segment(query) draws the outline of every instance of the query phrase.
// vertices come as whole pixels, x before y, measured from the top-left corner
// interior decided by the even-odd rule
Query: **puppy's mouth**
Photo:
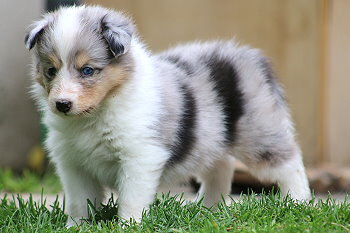
[[[57,114],[62,116],[62,115],[66,117],[87,117],[91,116],[96,112],[96,108],[94,107],[90,107],[86,109],[81,111],[77,112],[72,111],[64,113],[56,111],[54,112]]]
[[[86,109],[75,115],[82,116],[89,116],[93,114],[95,112],[96,108],[94,107],[90,107]]]

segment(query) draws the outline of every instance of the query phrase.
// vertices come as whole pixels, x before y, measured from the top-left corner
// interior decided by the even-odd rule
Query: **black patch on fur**
[[[170,56],[162,57],[166,60],[176,65],[176,67],[182,70],[188,75],[192,75],[194,72],[193,67],[187,62],[180,59],[180,57],[172,55]]]
[[[183,112],[176,135],[177,141],[175,145],[171,146],[171,156],[168,164],[172,164],[177,163],[183,161],[192,148],[194,144],[196,139],[195,135],[196,115],[196,102],[191,90],[183,84],[181,87],[181,91],[183,94]]]
[[[216,56],[211,56],[206,62],[206,63],[210,69],[211,81],[215,84],[214,89],[217,94],[224,111],[225,119],[225,138],[227,143],[231,144],[234,142],[236,134],[236,124],[240,117],[243,115],[244,111],[243,107],[244,103],[243,99],[243,95],[238,85],[239,83],[239,78],[236,70],[234,66],[230,62]]]
[[[264,162],[269,164],[271,165],[275,165],[279,164],[284,161],[288,160],[293,154],[293,151],[288,152],[290,153],[273,151],[265,150],[267,151],[262,151],[257,154],[256,157],[260,162]]]
[[[29,44],[29,50],[31,50],[37,42],[40,36],[42,35],[45,28],[44,26],[43,28],[34,35],[30,35],[31,32],[30,32],[27,34],[26,34],[24,42],[26,43],[24,44]]]
[[[266,151],[258,154],[258,158],[263,161],[269,161],[273,160],[274,156],[274,154],[268,151]]]
[[[111,51],[115,57],[125,54],[128,50],[131,42],[132,35],[134,30],[133,26],[129,20],[120,15],[107,14],[102,17],[100,24],[102,34],[104,38],[108,44]]]
[[[101,23],[101,27],[103,32],[104,37],[108,44],[111,50],[115,56],[118,56],[119,54],[123,54],[125,49],[124,45],[120,43],[121,42],[117,39],[119,38],[118,33],[114,32],[108,27],[106,23],[102,21]]]

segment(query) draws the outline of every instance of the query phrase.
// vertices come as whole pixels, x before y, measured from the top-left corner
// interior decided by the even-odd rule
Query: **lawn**
[[[20,196],[6,197],[0,201],[0,232],[294,232],[350,232],[350,203],[346,200],[341,203],[336,203],[331,197],[326,200],[315,200],[305,203],[299,203],[287,198],[282,198],[278,195],[259,195],[252,194],[242,196],[240,200],[228,205],[221,203],[217,211],[202,207],[201,202],[184,204],[184,200],[179,196],[163,195],[156,199],[149,211],[145,212],[141,223],[120,220],[115,216],[117,208],[116,202],[112,199],[98,211],[93,206],[87,205],[92,216],[82,225],[68,229],[64,228],[67,217],[63,211],[63,203],[56,202],[49,208],[45,207],[45,203],[36,203],[32,200],[24,201]]]
[[[13,170],[7,169],[0,169],[0,192],[5,192],[24,193],[22,192],[31,193],[40,193],[43,189],[46,194],[59,193],[62,189],[58,177],[54,173],[53,169],[48,170],[45,174],[39,175],[36,173],[28,170],[24,170],[21,174],[14,174]]]
[[[90,213],[90,218],[85,220],[84,224],[69,229],[65,229],[65,222],[68,217],[64,212],[64,204],[57,201],[48,208],[44,200],[39,203],[35,202],[31,199],[24,201],[20,195],[10,195],[0,198],[0,232],[137,232],[294,232],[350,232],[350,203],[347,199],[341,203],[337,203],[330,197],[326,200],[314,200],[304,203],[300,203],[288,198],[282,198],[278,194],[260,195],[253,194],[247,195],[242,195],[239,201],[234,201],[228,205],[221,203],[216,211],[206,208],[199,203],[189,203],[184,205],[185,201],[181,196],[159,195],[148,211],[144,213],[141,223],[121,220],[116,217],[117,207],[116,201],[112,198],[99,209],[95,209],[93,205],[87,203],[87,207]],[[38,193],[58,193],[61,189],[58,179],[52,171],[43,176],[39,176],[35,173],[27,171],[20,175],[15,175],[9,170],[0,170],[0,190],[15,193],[23,192]]]

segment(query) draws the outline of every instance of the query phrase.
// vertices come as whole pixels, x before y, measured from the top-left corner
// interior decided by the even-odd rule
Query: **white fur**
[[[83,120],[79,119],[64,119],[51,113],[46,114],[44,121],[49,128],[47,143],[50,153],[58,168],[58,172],[66,191],[67,205],[72,210],[68,210],[71,216],[77,216],[76,220],[86,216],[86,199],[96,200],[97,205],[103,199],[101,191],[96,192],[101,181],[112,187],[118,187],[119,195],[119,208],[120,216],[127,219],[132,216],[139,220],[141,216],[141,210],[146,207],[145,203],[150,203],[153,199],[158,185],[158,181],[162,171],[158,169],[168,160],[168,153],[156,145],[152,145],[148,139],[154,137],[148,127],[153,125],[159,111],[159,95],[157,85],[152,78],[152,70],[148,60],[147,54],[143,52],[139,44],[135,43],[135,54],[138,58],[136,68],[133,79],[126,83],[119,92],[119,95],[107,100],[104,104],[103,108],[96,118]],[[78,167],[82,165],[88,170],[88,174],[81,175]],[[142,121],[134,120],[129,119],[142,119]],[[98,181],[93,178],[97,177]]]
[[[71,52],[73,47],[76,46],[73,42],[78,39],[75,37],[79,37],[80,25],[79,13],[86,8],[83,6],[81,7],[75,7],[67,8],[59,14],[56,19],[57,21],[53,30],[53,34],[54,42],[56,45],[58,53],[62,59],[66,61],[70,57],[69,53]],[[67,62],[63,64],[68,64]]]
[[[131,216],[140,221],[143,208],[147,208],[152,201],[159,185],[163,183],[175,183],[190,176],[198,176],[203,183],[199,193],[206,205],[210,206],[216,203],[224,196],[229,194],[234,168],[232,155],[241,160],[249,166],[252,173],[262,180],[279,182],[283,194],[289,193],[296,199],[307,199],[310,195],[299,148],[294,139],[294,131],[287,106],[274,91],[279,88],[277,84],[274,90],[266,82],[266,73],[259,67],[260,51],[244,47],[240,47],[233,42],[196,43],[177,47],[167,53],[178,56],[196,69],[191,78],[186,77],[182,80],[191,90],[196,103],[196,122],[194,132],[195,142],[185,160],[170,166],[166,165],[171,157],[171,151],[164,145],[173,143],[176,131],[183,111],[181,90],[177,87],[179,77],[185,76],[180,70],[148,52],[136,36],[132,37],[128,51],[134,62],[131,75],[118,90],[116,95],[108,97],[100,103],[96,112],[88,116],[65,116],[55,111],[55,102],[59,99],[68,99],[74,102],[78,101],[77,95],[84,90],[70,76],[69,69],[70,53],[76,44],[81,33],[81,24],[79,16],[85,10],[94,10],[94,16],[111,13],[101,8],[75,7],[61,9],[56,15],[52,36],[63,65],[56,79],[52,83],[58,87],[55,92],[48,95],[39,84],[33,83],[33,93],[44,115],[43,120],[49,131],[46,144],[65,190],[68,214],[72,217],[66,225],[71,226],[87,215],[86,198],[99,205],[104,197],[103,187],[108,186],[118,189],[119,216],[128,220]],[[198,60],[207,54],[219,54],[219,58],[236,67],[239,78],[238,84],[244,99],[244,114],[237,122],[237,138],[232,146],[225,146],[224,125],[225,115],[213,83],[210,79],[210,70]],[[264,162],[258,155],[265,150],[271,151],[277,155]],[[98,39],[94,39],[94,43],[98,43]],[[78,112],[78,108],[71,111]]]

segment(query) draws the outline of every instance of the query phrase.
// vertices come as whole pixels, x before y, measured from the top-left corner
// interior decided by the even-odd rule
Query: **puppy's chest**
[[[126,131],[127,126],[121,128],[115,124],[106,124],[102,122],[97,122],[93,124],[78,124],[70,126],[69,130],[66,131],[61,139],[63,140],[64,147],[69,147],[72,153],[69,153],[70,159],[87,168],[92,167],[95,169],[106,164],[112,164],[117,165],[120,158],[128,153],[127,150],[129,140]]]
[[[70,151],[63,156],[62,159],[70,161],[79,169],[83,169],[103,183],[113,186],[114,179],[118,172],[120,165],[120,159],[123,157],[128,156],[126,137],[123,130],[119,130],[114,126],[99,124],[84,127],[77,125],[71,128],[65,135],[62,142],[63,147],[64,147]]]

